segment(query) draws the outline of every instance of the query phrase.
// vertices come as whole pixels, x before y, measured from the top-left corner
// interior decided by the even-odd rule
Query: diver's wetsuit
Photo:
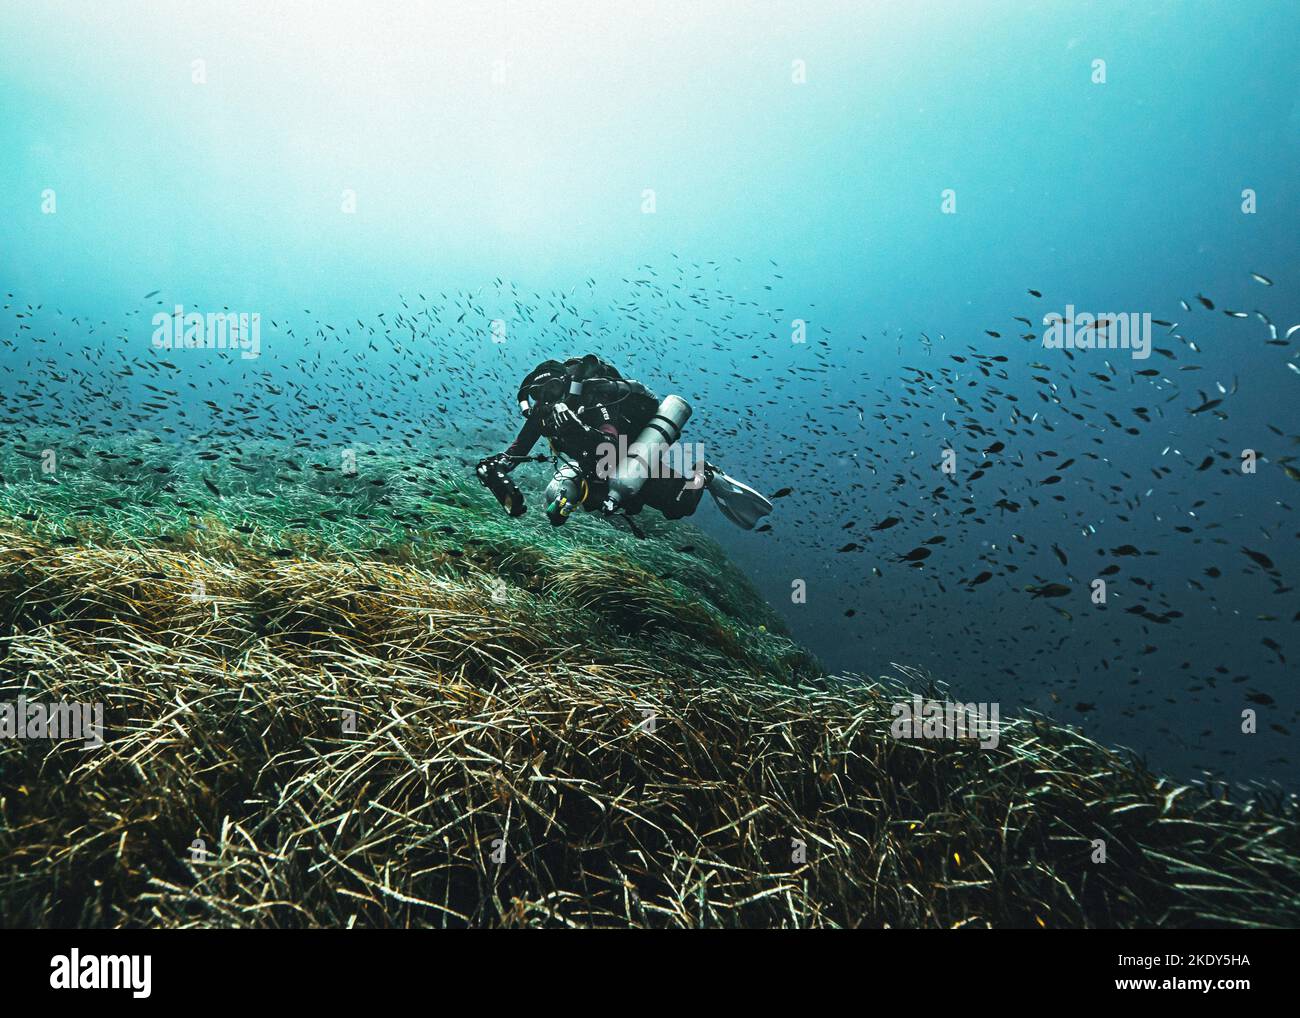
[[[636,439],[659,408],[659,399],[638,381],[623,379],[618,370],[590,353],[587,357],[545,362],[524,378],[518,397],[522,408],[529,406],[524,426],[502,455],[506,471],[527,457],[540,437],[547,437],[554,452],[569,459],[556,473],[555,482],[572,482],[576,498],[588,512],[601,504],[609,489],[604,478],[619,452]],[[704,491],[702,482],[670,473],[647,479],[633,500],[622,508],[631,515],[647,505],[660,511],[666,518],[677,519],[694,514]],[[557,404],[567,408],[567,412],[557,412]]]

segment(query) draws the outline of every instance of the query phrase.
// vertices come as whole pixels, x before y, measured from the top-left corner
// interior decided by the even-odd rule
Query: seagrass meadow
[[[706,537],[689,526],[644,518],[645,540],[592,517],[553,530],[536,510],[513,521],[475,483],[461,456],[386,447],[356,448],[356,472],[340,470],[338,456],[272,443],[243,446],[238,468],[205,460],[201,446],[142,433],[110,439],[50,433],[54,469],[6,450],[0,463],[0,699],[103,704],[105,744],[39,739],[0,740],[0,918],[5,926],[458,927],[1011,927],[1294,926],[1300,918],[1300,830],[1293,796],[1174,785],[1129,756],[1034,715],[1003,719],[999,745],[892,738],[890,705],[911,694],[947,695],[931,678],[899,665],[884,679],[825,675]]]

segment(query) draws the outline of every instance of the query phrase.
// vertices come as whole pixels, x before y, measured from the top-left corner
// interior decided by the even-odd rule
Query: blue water
[[[1167,771],[1293,783],[1296,775],[1296,482],[1281,469],[1296,454],[1299,317],[1300,14],[1294,4],[1155,3],[741,4],[147,4],[106,2],[0,8],[0,270],[5,400],[36,392],[35,415],[73,415],[108,434],[150,423],[144,381],[165,381],[187,413],[157,412],[155,424],[192,434],[232,419],[326,442],[373,437],[503,442],[516,424],[511,398],[519,378],[540,359],[598,352],[660,393],[678,391],[696,407],[687,434],[730,472],[770,492],[791,486],[763,534],[734,530],[706,503],[694,520],[723,542],[802,639],[832,668],[877,675],[897,661],[927,669],[962,699],[1036,709],[1138,750]],[[1041,318],[1066,309],[1151,313],[1155,345],[1175,355],[1044,349]],[[154,349],[152,316],[176,308],[259,313],[258,358]],[[176,367],[96,387],[115,364],[171,358]],[[1090,582],[1113,563],[1104,609],[1089,602]],[[897,559],[918,546],[932,551],[918,569]],[[1056,582],[1072,589],[1059,599],[1025,591]],[[1254,475],[1238,468],[1244,448],[1262,457]],[[1241,733],[1244,709],[1258,712],[1258,734]],[[955,474],[939,469],[944,448],[957,453]],[[1268,572],[1240,549],[1268,556]]]

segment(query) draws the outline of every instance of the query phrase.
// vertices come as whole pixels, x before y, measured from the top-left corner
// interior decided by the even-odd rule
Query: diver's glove
[[[566,452],[572,455],[585,456],[594,455],[596,447],[609,440],[609,436],[604,432],[585,423],[566,403],[559,402],[546,414],[544,431],[557,441]]]
[[[591,430],[586,426],[566,403],[560,402],[554,405],[546,415],[544,430],[563,443],[583,442]]]
[[[602,477],[608,470],[607,459],[612,460],[613,448],[609,434],[585,424],[564,402],[558,403],[547,413],[544,430],[563,453],[577,462],[582,473],[589,477]]]

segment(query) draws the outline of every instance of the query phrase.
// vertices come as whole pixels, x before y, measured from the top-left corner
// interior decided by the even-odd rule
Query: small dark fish
[[[777,499],[786,497],[793,493],[793,488],[789,487],[785,487],[780,489],[771,496],[772,499]]]
[[[1270,570],[1275,569],[1274,564],[1270,558],[1262,553],[1244,547],[1240,550],[1255,562],[1265,569]]]

